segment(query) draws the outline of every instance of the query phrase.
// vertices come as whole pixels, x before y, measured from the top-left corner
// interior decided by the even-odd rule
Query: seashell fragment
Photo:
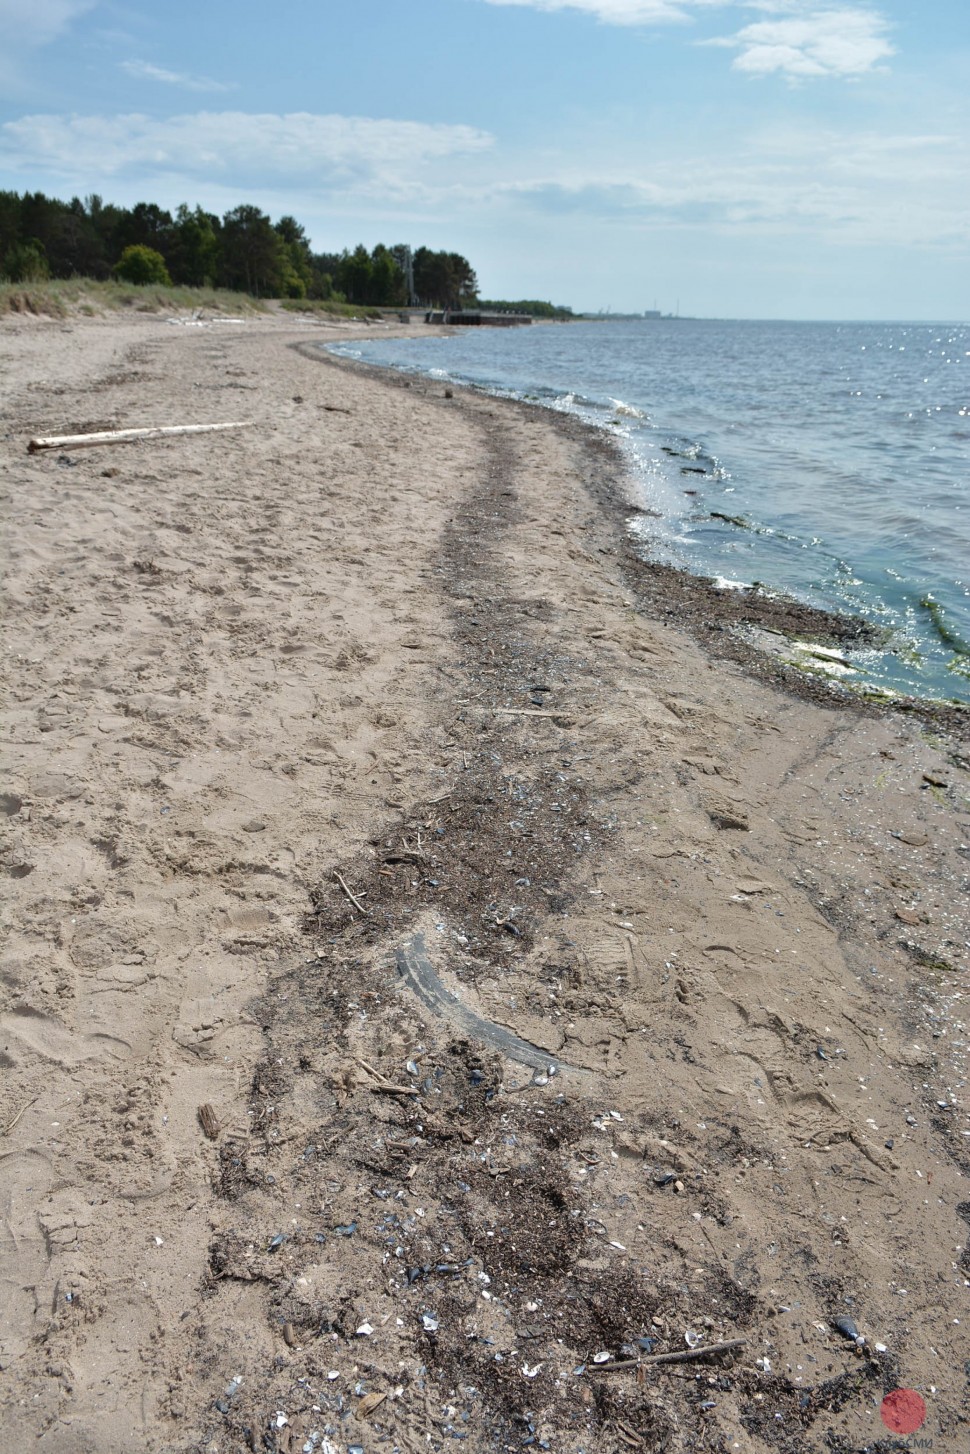
[[[857,1326],[852,1318],[847,1316],[841,1316],[832,1320],[832,1327],[844,1337],[858,1345],[864,1343],[865,1339],[859,1332]]]

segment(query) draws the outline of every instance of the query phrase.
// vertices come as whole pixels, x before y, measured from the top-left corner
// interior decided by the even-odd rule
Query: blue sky
[[[465,253],[488,297],[545,297],[581,309],[672,311],[726,317],[967,319],[970,315],[970,13],[965,0],[748,0],[411,0],[294,0],[273,6],[262,0],[166,0],[0,0],[0,187],[66,196],[96,192],[112,202],[200,203],[213,212],[251,201],[276,217],[289,212],[304,223],[316,249],[405,241]]]

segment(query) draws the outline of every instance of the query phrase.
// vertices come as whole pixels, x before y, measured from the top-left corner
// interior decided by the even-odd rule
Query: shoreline
[[[696,639],[750,670],[755,676],[807,701],[911,716],[951,735],[956,743],[970,743],[970,704],[856,687],[822,671],[809,660],[798,663],[781,643],[793,647],[800,636],[827,646],[851,648],[853,643],[874,643],[885,629],[866,617],[813,606],[780,589],[721,589],[712,576],[649,558],[649,539],[641,552],[631,542],[629,526],[643,511],[623,485],[634,473],[621,445],[600,425],[537,403],[494,394],[484,386],[455,380],[440,381],[425,375],[327,352],[324,356],[340,365],[373,373],[394,387],[404,378],[468,393],[507,407],[540,412],[544,420],[573,438],[587,439],[590,448],[603,462],[607,484],[591,483],[601,505],[615,519],[617,548],[630,585],[637,593],[643,610],[688,622]],[[708,637],[723,632],[726,638],[714,644]],[[314,356],[327,346],[309,344]],[[441,337],[457,331],[442,329]]]
[[[0,1427],[57,1454],[226,1450],[394,1444],[401,1448],[518,1448],[529,1431],[564,1454],[638,1440],[645,1449],[726,1448],[788,1454],[875,1442],[881,1396],[896,1384],[920,1389],[931,1408],[925,1433],[955,1443],[966,1424],[961,1307],[967,1263],[966,957],[967,760],[907,714],[787,690],[728,656],[702,591],[630,562],[619,456],[579,424],[518,404],[303,351],[312,329],[277,319],[188,331],[147,320],[3,329],[0,342],[21,381],[7,403],[8,834],[9,940],[2,967],[4,1217]],[[242,417],[257,420],[245,433],[29,458],[26,437],[71,427]],[[598,1377],[593,1359],[650,1338],[655,1354],[684,1350],[686,1336],[747,1342],[673,1377],[663,1365]],[[441,990],[423,1000],[399,968],[420,935]],[[498,1052],[511,1036],[564,1067],[552,1078]],[[832,1327],[852,1317],[867,1343],[854,1346]]]
[[[900,619],[890,628],[880,618],[879,599],[870,600],[870,614],[861,614],[848,603],[839,604],[829,592],[829,604],[824,604],[824,588],[806,582],[801,596],[797,586],[779,585],[765,562],[748,567],[761,577],[751,585],[722,581],[700,560],[662,565],[643,517],[658,513],[644,508],[640,491],[634,485],[630,491],[627,531],[643,540],[641,554],[653,570],[667,569],[669,581],[679,573],[692,574],[710,584],[717,616],[738,620],[753,619],[757,624],[746,633],[746,640],[784,661],[794,675],[828,677],[834,686],[863,701],[898,700],[906,711],[914,703],[926,702],[931,710],[968,714],[970,703],[958,688],[960,662],[968,650],[966,642],[946,625],[953,602],[942,616],[932,594],[911,603],[919,618],[929,620],[920,650],[926,652],[926,679],[922,681],[897,672],[892,665],[900,654],[905,661],[908,642]],[[484,393],[487,397],[508,398],[559,413],[554,404],[537,404],[538,395],[527,394],[518,400],[489,385],[459,375],[443,381]],[[686,449],[691,456],[700,447],[682,420],[676,431],[657,434],[670,442],[660,447],[667,456]],[[701,526],[718,519],[735,528],[746,525],[757,533],[773,534],[770,515],[758,524],[714,511],[687,522]],[[580,422],[612,438],[612,419],[576,415]],[[931,653],[942,644],[955,654],[946,672],[941,663],[930,664]],[[812,651],[810,644],[797,638],[806,629],[834,650],[827,652]],[[718,597],[733,589],[744,603],[738,610],[720,606]],[[629,452],[624,441],[620,444],[632,481],[638,479],[635,451]],[[402,366],[387,365],[389,375],[402,372]],[[774,629],[778,619],[784,622],[781,634]],[[420,368],[412,363],[413,376],[420,375]],[[593,413],[605,407],[601,398]],[[752,602],[761,601],[760,612]]]

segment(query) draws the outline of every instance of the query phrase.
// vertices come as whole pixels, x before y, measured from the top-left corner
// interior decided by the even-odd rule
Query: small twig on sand
[[[0,1135],[6,1136],[13,1130],[21,1118],[30,1107],[34,1104],[38,1097],[34,1096],[23,1105],[16,1113],[11,1120],[0,1129]]]
[[[737,1338],[681,1351],[654,1355],[643,1358],[640,1362],[645,1365],[688,1361],[711,1354],[734,1350],[745,1345],[747,1340],[743,1338]]]
[[[504,715],[516,715],[530,717],[538,717],[551,718],[562,717],[565,713],[553,711],[537,709],[517,709],[500,707],[492,708],[493,713]]]
[[[660,1364],[686,1362],[706,1356],[736,1349],[746,1344],[747,1340],[742,1338],[719,1342],[682,1351],[664,1353],[641,1358],[619,1360],[597,1365],[590,1365],[590,1371],[596,1373],[612,1372]]]
[[[350,901],[358,910],[363,916],[370,916],[370,911],[364,908],[358,899],[350,889],[338,871],[334,869],[334,876]]]
[[[618,1418],[615,1418],[615,1426],[620,1437],[627,1446],[633,1448],[643,1448],[642,1440],[637,1433],[628,1425]]]
[[[420,1092],[417,1088],[401,1086],[389,1080],[380,1072],[360,1057],[356,1057],[361,1067],[374,1078],[377,1083],[369,1088],[374,1091],[404,1096],[419,1096]]]

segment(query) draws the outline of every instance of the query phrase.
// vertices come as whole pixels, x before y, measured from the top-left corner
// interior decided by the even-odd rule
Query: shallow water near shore
[[[802,665],[862,689],[970,703],[970,327],[965,325],[739,322],[669,319],[577,323],[500,330],[471,328],[450,337],[376,338],[330,346],[340,355],[462,383],[576,415],[613,433],[629,456],[642,510],[629,526],[649,556],[710,577],[727,588],[758,584],[830,610],[861,614],[886,631],[885,645],[830,661],[804,655]]]

